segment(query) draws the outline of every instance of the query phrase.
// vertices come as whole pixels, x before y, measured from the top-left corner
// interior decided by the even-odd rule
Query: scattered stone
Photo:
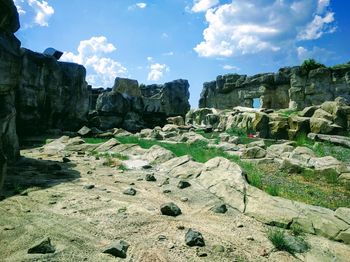
[[[224,246],[220,245],[214,245],[212,249],[213,252],[218,253],[223,253],[225,250]]]
[[[153,174],[146,174],[145,179],[145,180],[149,182],[153,182],[157,181],[157,180]]]
[[[202,251],[197,251],[197,256],[200,257],[207,257],[208,255],[206,252]]]
[[[181,200],[183,202],[187,202],[188,200],[188,198],[186,197],[182,197]]]
[[[87,190],[91,190],[91,189],[95,188],[95,185],[91,184],[87,185],[86,184],[83,188]]]
[[[179,225],[178,224],[177,229],[182,230],[186,229],[185,228],[183,225]]]
[[[78,134],[79,135],[83,137],[89,135],[91,133],[91,129],[85,126],[84,126],[77,132]]]
[[[177,187],[181,189],[183,189],[191,186],[191,184],[189,182],[183,180],[179,181],[179,182]]]
[[[245,226],[241,223],[237,223],[237,228],[243,228]]]
[[[167,190],[163,190],[163,192],[164,194],[171,193],[171,190],[169,189],[165,189]]]
[[[15,229],[15,227],[10,225],[7,225],[3,227],[3,230],[6,231],[11,231]]]
[[[200,247],[205,246],[204,238],[200,232],[189,229],[185,236],[185,241],[187,245],[192,247],[194,246],[198,246]]]
[[[168,245],[168,249],[174,249],[175,247],[176,246],[172,243],[169,243]]]
[[[182,214],[181,209],[175,204],[171,202],[170,203],[162,204],[160,208],[162,215],[173,216],[175,217],[181,214]]]
[[[51,201],[50,200],[49,205],[52,205],[57,204],[57,201]]]
[[[126,258],[127,256],[127,251],[129,247],[129,244],[126,242],[122,240],[118,241],[119,242],[114,243],[106,248],[103,252],[104,253],[112,255],[116,257],[122,258]]]
[[[250,236],[249,235],[246,239],[250,241],[254,241],[255,240],[254,237]]]
[[[94,173],[90,170],[91,171],[87,171],[87,174],[92,174]]]
[[[37,244],[36,244],[28,250],[28,254],[44,254],[53,253],[56,251],[54,246],[51,243],[51,239],[48,237],[44,239]]]
[[[65,157],[62,158],[63,163],[68,163],[72,161],[68,158],[66,157]]]
[[[133,182],[132,182],[128,184],[131,185],[131,186],[136,184]]]
[[[159,235],[158,237],[158,241],[162,241],[167,240],[167,237],[164,235]]]
[[[124,191],[123,190],[123,194],[132,196],[136,195],[136,191],[137,192],[134,188],[129,187],[131,188],[129,188]]]
[[[218,213],[223,214],[227,212],[227,208],[225,204],[221,204],[217,205],[211,208],[211,209],[214,213]]]
[[[144,169],[151,169],[152,167],[153,166],[148,164],[141,167]]]

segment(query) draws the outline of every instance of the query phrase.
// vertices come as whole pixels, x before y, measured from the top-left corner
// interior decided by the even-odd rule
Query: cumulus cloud
[[[172,51],[164,53],[161,55],[166,56],[173,56],[174,54],[174,52]]]
[[[77,49],[78,53],[76,54],[69,52],[64,53],[61,59],[62,61],[73,62],[78,63],[84,65],[87,69],[87,78],[88,82],[94,86],[102,86],[106,87],[112,85],[115,77],[120,76],[127,76],[127,69],[120,63],[112,59],[112,58],[105,56],[116,51],[116,47],[112,44],[108,42],[107,38],[104,36],[96,36],[86,40],[81,41]]]
[[[139,9],[143,9],[147,7],[147,3],[142,2],[138,2],[140,3],[137,3],[128,7],[128,9],[129,11],[134,10],[138,8]]]
[[[317,15],[314,17],[313,21],[308,24],[305,29],[300,32],[298,36],[298,39],[303,40],[312,40],[319,39],[323,34],[327,33],[331,33],[335,32],[336,28],[336,27],[331,24],[335,21],[334,17],[334,13],[332,12],[328,12],[324,17]]]
[[[50,4],[46,1],[42,0],[15,0],[14,2],[20,15],[26,17],[26,21],[25,26],[28,27],[32,27],[33,25],[37,25],[46,27],[50,24],[48,22],[54,13],[55,12],[53,7],[49,5]]]
[[[219,0],[194,0],[193,6],[191,10],[191,11],[196,13],[200,12],[204,12],[213,7],[219,4]]]
[[[159,81],[163,76],[165,72],[169,72],[170,71],[169,67],[165,64],[164,64],[155,63],[150,65],[150,71],[148,75],[148,81]]]
[[[228,57],[236,55],[252,54],[264,51],[270,51],[274,52],[285,49],[288,44],[302,40],[309,40],[319,38],[325,33],[329,33],[334,32],[333,21],[334,23],[334,13],[329,11],[329,0],[310,0],[306,1],[296,0],[234,0],[230,3],[220,5],[215,8],[207,9],[205,17],[208,25],[203,34],[204,40],[193,49],[201,56],[206,57]]]
[[[238,71],[241,69],[238,67],[234,66],[226,64],[227,65],[223,65],[222,68],[225,70],[233,70]]]

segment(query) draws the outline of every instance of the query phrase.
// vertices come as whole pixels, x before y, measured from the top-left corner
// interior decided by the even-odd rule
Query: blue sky
[[[218,74],[236,73],[249,75],[265,72],[276,72],[280,67],[298,65],[306,58],[314,58],[328,65],[332,65],[350,61],[350,15],[350,1],[342,0],[167,0],[45,0],[14,0],[20,13],[21,29],[15,34],[23,42],[21,46],[40,52],[51,46],[66,53],[61,60],[81,63],[88,69],[87,81],[95,87],[111,87],[115,77],[129,77],[146,84],[167,82],[179,78],[188,79],[190,83],[191,105],[196,108],[203,82],[214,80]]]

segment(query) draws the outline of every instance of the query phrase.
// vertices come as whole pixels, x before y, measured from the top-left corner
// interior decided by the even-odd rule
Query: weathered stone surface
[[[22,68],[20,76],[21,82],[16,92],[17,108],[18,113],[17,120],[19,135],[24,136],[40,133],[49,129],[56,129],[76,131],[87,121],[87,115],[89,108],[89,93],[87,84],[85,80],[86,72],[85,68],[80,65],[71,63],[59,62],[54,58],[33,52],[27,49],[22,49]]]
[[[203,169],[200,176],[197,178],[199,183],[206,188],[212,193],[218,197],[225,200],[225,202],[230,204],[234,208],[244,213],[245,207],[244,200],[247,183],[242,175],[242,171],[239,166],[224,158],[220,157],[217,157],[210,160],[204,164]]]
[[[159,164],[167,161],[175,157],[175,155],[170,151],[160,146],[156,145],[155,145],[151,147],[142,157],[150,163],[155,163]]]
[[[216,81],[204,83],[199,102],[199,108],[206,108],[229,109],[236,106],[244,106],[253,107],[253,99],[260,99],[262,108],[270,108],[274,109],[293,108],[302,109],[308,106],[319,105],[326,101],[334,100],[338,96],[349,99],[350,95],[349,87],[348,74],[350,70],[350,65],[346,68],[340,69],[321,68],[313,70],[306,75],[300,67],[286,68],[282,68],[276,73],[259,74],[254,76],[249,77],[245,75],[231,74],[217,77]]]
[[[12,0],[0,0],[0,83],[0,196],[6,175],[8,162],[13,162],[19,155],[19,149],[16,128],[15,88],[17,90],[19,83],[19,77],[21,64],[20,53],[20,41],[13,35],[19,28],[19,20],[17,10]]]
[[[251,147],[245,148],[242,153],[241,158],[246,159],[253,159],[264,158],[266,155],[266,151],[262,148],[257,146],[253,146]]]
[[[132,97],[141,97],[141,90],[140,92],[138,81],[136,80],[129,79],[125,78],[121,78],[117,77],[115,80],[114,86],[113,87],[113,91],[116,92]]]

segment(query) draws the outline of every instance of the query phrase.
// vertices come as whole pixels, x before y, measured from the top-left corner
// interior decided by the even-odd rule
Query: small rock
[[[124,191],[123,190],[123,194],[132,196],[136,195],[136,191],[137,192],[134,188],[129,187],[131,188],[129,188]]]
[[[221,204],[217,205],[210,209],[215,213],[218,213],[223,214],[227,212],[227,208],[225,204]]]
[[[206,252],[202,251],[198,251],[197,254],[198,257],[207,257],[208,255]]]
[[[153,174],[146,174],[145,179],[147,181],[151,182],[155,182],[156,180],[156,179]]]
[[[56,201],[51,201],[50,200],[49,205],[53,205],[57,203]]]
[[[44,239],[39,243],[35,245],[29,249],[27,250],[28,254],[44,254],[53,253],[55,252],[55,248],[51,243],[51,241],[49,237],[48,237]]]
[[[237,228],[243,228],[245,226],[241,223],[237,223]]]
[[[164,194],[171,193],[171,190],[167,189],[165,190],[163,190],[163,192]]]
[[[68,163],[72,161],[68,158],[66,157],[65,157],[62,158],[63,163]]]
[[[250,241],[254,241],[255,240],[253,236],[248,236],[246,239]]]
[[[133,182],[129,183],[129,185],[136,185],[134,184],[136,183]]]
[[[126,258],[127,256],[127,251],[129,247],[129,244],[126,242],[122,240],[118,241],[119,242],[114,243],[106,248],[106,249],[102,252],[105,253],[112,255],[116,257],[122,258]]]
[[[87,174],[92,174],[94,173],[90,170],[91,171],[87,171]]]
[[[187,202],[188,200],[188,198],[186,197],[182,197],[181,200],[183,202]]]
[[[185,241],[187,245],[192,247],[194,246],[198,246],[200,247],[205,246],[204,238],[200,232],[189,229],[185,236]]]
[[[183,189],[191,186],[191,184],[189,182],[183,180],[179,181],[179,182],[177,187],[181,189]]]
[[[181,214],[182,214],[181,209],[175,204],[171,202],[169,203],[168,203],[161,205],[160,209],[162,214],[165,215],[169,216],[173,216],[175,217]]]
[[[90,185],[86,185],[82,188],[89,190],[93,189],[94,187],[95,189],[95,185],[91,184]]]
[[[141,177],[137,178],[137,181],[141,181],[145,180]]]
[[[142,166],[143,169],[151,169],[152,167],[152,166],[147,164],[147,165]]]
[[[218,253],[222,253],[226,250],[225,249],[222,245],[214,245],[212,249],[214,251],[212,252]]]
[[[182,230],[186,229],[185,228],[183,225],[179,225],[178,224],[177,229]]]
[[[158,237],[158,241],[162,241],[167,240],[167,237],[163,235],[159,235]]]
[[[175,247],[176,246],[172,243],[169,243],[168,245],[168,249],[174,249]]]
[[[3,230],[6,231],[10,231],[15,229],[15,227],[13,226],[8,225],[4,226]]]

